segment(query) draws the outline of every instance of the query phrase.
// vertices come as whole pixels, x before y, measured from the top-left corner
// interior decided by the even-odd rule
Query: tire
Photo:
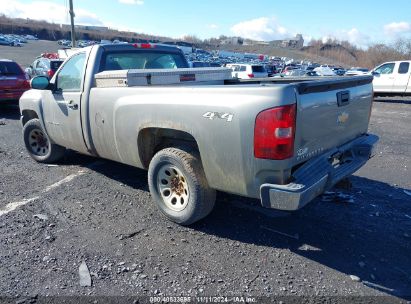
[[[210,188],[207,182],[200,158],[197,152],[193,152],[189,149],[184,147],[178,148],[167,148],[160,151],[154,156],[149,165],[148,180],[151,195],[154,201],[162,213],[170,220],[181,225],[190,225],[206,217],[212,210],[214,206],[216,197],[216,191]]]
[[[65,152],[65,148],[55,144],[51,142],[47,134],[43,129],[40,123],[39,119],[32,119],[25,124],[23,128],[23,137],[26,149],[31,157],[38,162],[43,163],[51,163],[55,162],[59,160],[63,157]]]

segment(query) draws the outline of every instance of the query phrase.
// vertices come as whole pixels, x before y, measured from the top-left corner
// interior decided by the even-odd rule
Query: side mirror
[[[31,80],[30,85],[32,89],[43,90],[47,89],[48,88],[50,83],[48,78],[44,76],[38,76],[36,77],[35,77]]]
[[[377,71],[373,71],[370,73],[374,76],[378,76],[376,77],[380,76],[380,73],[376,72]]]

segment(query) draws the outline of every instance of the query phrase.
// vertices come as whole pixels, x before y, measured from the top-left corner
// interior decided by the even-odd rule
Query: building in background
[[[302,35],[300,34],[298,34],[293,38],[281,40],[276,40],[271,42],[270,44],[275,47],[279,47],[293,49],[299,49],[303,48],[304,44],[304,40]]]
[[[244,43],[244,39],[240,37],[230,37],[221,41],[221,44],[224,45],[243,45]]]

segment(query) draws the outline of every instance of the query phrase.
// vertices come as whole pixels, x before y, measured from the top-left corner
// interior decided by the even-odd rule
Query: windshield
[[[14,62],[0,62],[0,74],[3,75],[22,75],[23,73],[23,72],[18,65]]]
[[[138,69],[167,69],[188,68],[187,62],[182,54],[176,54],[164,52],[154,52],[146,51],[144,52],[117,52],[109,53],[105,54],[102,64],[101,71],[119,70]]]

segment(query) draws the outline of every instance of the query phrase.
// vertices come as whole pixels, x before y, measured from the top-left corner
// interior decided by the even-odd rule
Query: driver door
[[[83,93],[83,86],[86,61],[86,53],[79,53],[70,58],[64,65],[54,79],[54,90],[49,92],[51,98],[47,98],[48,104],[44,105],[47,132],[50,138],[57,144],[80,152],[87,153],[87,148],[85,144],[82,131],[80,106]]]

